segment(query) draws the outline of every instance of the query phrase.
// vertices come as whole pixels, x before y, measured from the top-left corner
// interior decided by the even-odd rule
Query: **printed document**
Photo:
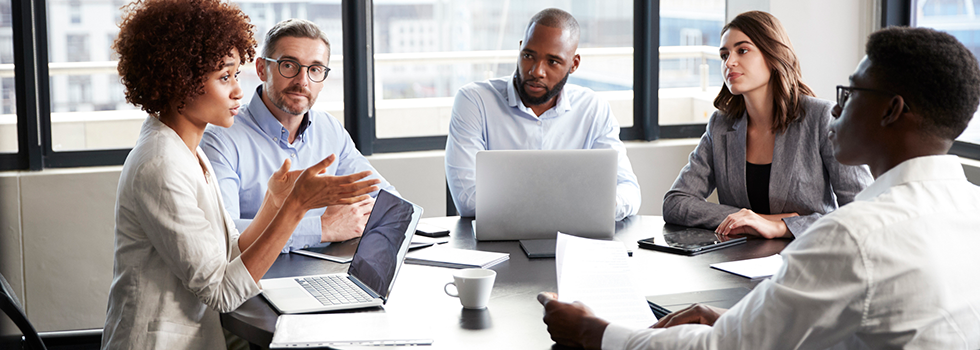
[[[771,276],[777,272],[782,265],[783,261],[780,255],[776,254],[767,257],[728,262],[711,264],[710,267],[737,275],[748,278],[753,279]]]
[[[610,322],[634,328],[643,328],[651,326],[657,321],[645,298],[635,291],[631,280],[627,252],[623,242],[588,239],[564,234],[559,232],[556,247],[556,263],[559,300],[565,302],[580,301],[589,307],[598,316]]]

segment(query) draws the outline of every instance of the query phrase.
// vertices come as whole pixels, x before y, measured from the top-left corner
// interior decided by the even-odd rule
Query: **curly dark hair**
[[[919,114],[924,122],[923,128],[934,135],[948,139],[956,139],[967,126],[980,102],[980,66],[972,52],[950,34],[926,28],[891,27],[875,32],[870,36],[866,45],[867,59],[872,63],[868,73],[880,86],[902,96],[913,113]]]
[[[232,49],[237,49],[242,64],[252,61],[255,55],[256,42],[253,37],[253,26],[246,15],[235,5],[218,0],[140,0],[125,6],[119,34],[113,45],[119,55],[118,70],[121,81],[126,88],[126,100],[154,116],[175,111],[180,112],[189,100],[204,93],[203,86],[208,75],[217,71]]]

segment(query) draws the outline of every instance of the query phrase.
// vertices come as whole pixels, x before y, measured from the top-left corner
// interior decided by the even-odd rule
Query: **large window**
[[[718,50],[720,43],[720,31],[725,22],[725,0],[662,0],[660,4],[660,40],[659,121],[661,125],[678,124],[704,124],[715,110],[712,103],[722,83]]]
[[[240,5],[256,27],[256,38],[261,42],[269,28],[285,18],[306,18],[321,26],[331,40],[331,74],[313,109],[325,110],[343,122],[364,154],[443,148],[454,94],[464,83],[511,75],[516,67],[517,51],[525,25],[533,14],[546,7],[563,8],[576,16],[582,28],[579,52],[583,59],[580,68],[568,81],[591,88],[608,100],[623,129],[620,136],[625,140],[649,140],[666,137],[696,137],[702,133],[720,82],[717,54],[718,32],[724,21],[725,0],[536,0],[532,1],[464,0],[348,0],[286,1],[230,0]],[[123,6],[131,0],[0,0],[0,170],[121,164],[135,142],[145,114],[126,102],[116,69],[117,58],[111,47],[117,34]],[[241,83],[247,103],[259,83],[252,64],[242,67]]]
[[[15,101],[14,60],[12,22],[12,12],[10,0],[2,0],[0,4],[0,153],[18,153],[17,119]]]
[[[932,28],[950,33],[966,46],[975,56],[980,57],[980,1],[976,0],[913,0],[911,8],[912,15],[911,22],[912,26]],[[980,144],[980,111],[974,117],[968,127],[958,139],[960,141],[975,144]]]
[[[581,27],[579,50],[582,60],[579,68],[567,82],[591,88],[608,100],[622,127],[633,125],[633,54],[633,4],[631,0],[587,1],[525,1],[473,0],[425,1],[393,1],[375,0],[374,5],[374,34],[376,109],[377,116],[376,135],[380,138],[447,135],[453,98],[459,88],[471,82],[513,75],[524,30],[529,19],[540,10],[551,7],[561,8],[574,14]]]
[[[48,49],[50,85],[51,137],[51,151],[60,151],[131,148],[135,143],[142,123],[147,115],[125,101],[124,90],[115,67],[117,57],[111,47],[118,31],[118,24],[122,14],[120,7],[128,3],[119,0],[85,1],[71,0],[47,0],[48,24]],[[339,1],[331,3],[317,2],[250,2],[242,1],[238,3],[256,28],[256,39],[259,43],[257,55],[262,53],[264,34],[274,25],[285,18],[305,18],[317,23],[326,33],[331,41],[333,55],[331,61],[335,74],[331,74],[314,108],[327,111],[343,121],[343,69],[338,69],[342,64],[342,27]],[[245,103],[251,99],[257,86],[261,83],[256,74],[253,62],[242,67],[241,82]]]

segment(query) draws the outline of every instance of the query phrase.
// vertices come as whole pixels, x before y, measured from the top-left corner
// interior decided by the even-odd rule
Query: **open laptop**
[[[593,150],[515,150],[481,151],[476,154],[476,207],[475,236],[479,241],[498,240],[554,239],[558,231],[582,237],[611,239],[615,231],[615,213],[618,154],[615,149]]]
[[[346,274],[332,274],[266,279],[259,280],[263,289],[262,294],[279,312],[287,314],[350,309],[381,306],[386,302],[391,291],[394,280],[402,265],[423,210],[418,206],[386,191],[381,189],[351,262],[351,266]]]

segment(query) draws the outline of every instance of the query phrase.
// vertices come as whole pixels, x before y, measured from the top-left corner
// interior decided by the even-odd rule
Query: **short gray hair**
[[[269,30],[265,38],[264,46],[262,52],[263,57],[268,57],[275,52],[279,40],[284,37],[291,37],[317,39],[322,40],[327,47],[329,54],[330,43],[326,35],[317,25],[310,21],[302,19],[288,19],[278,23]]]

